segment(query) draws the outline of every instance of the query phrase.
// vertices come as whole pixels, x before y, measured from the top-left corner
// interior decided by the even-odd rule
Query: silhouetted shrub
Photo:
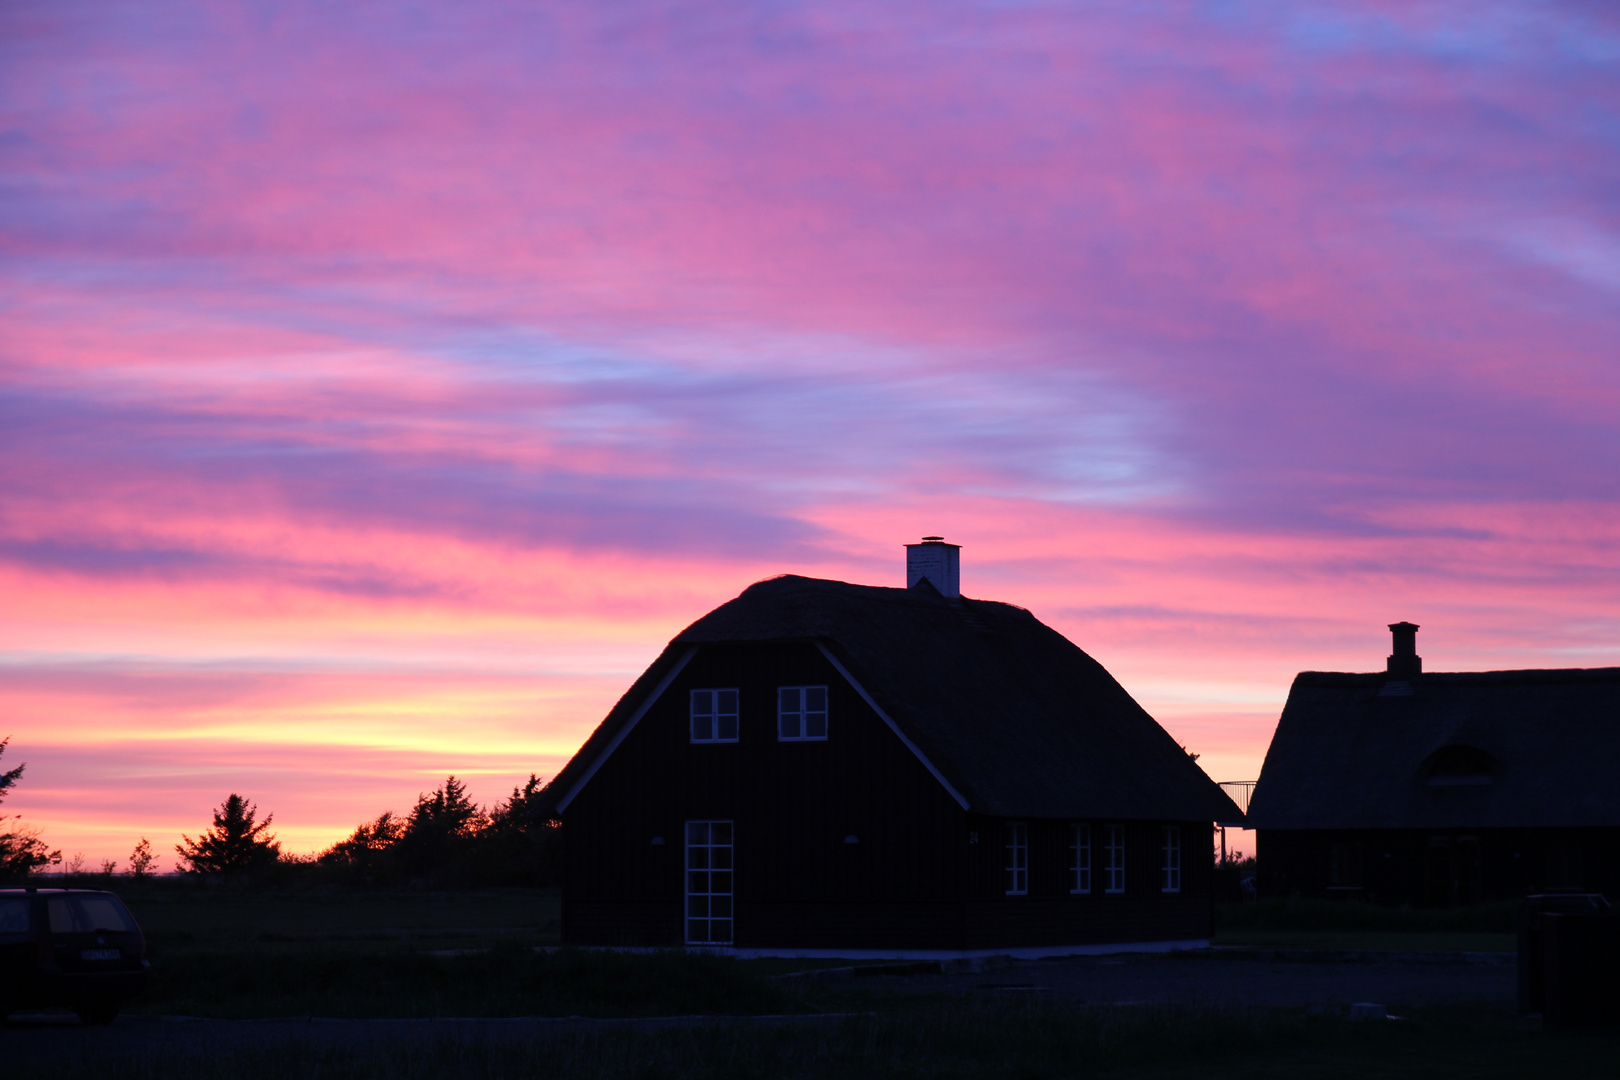
[[[388,811],[358,826],[352,834],[312,859],[317,876],[340,882],[371,885],[413,883],[432,886],[485,885],[552,885],[560,883],[560,822],[536,819],[535,807],[542,784],[532,773],[525,785],[513,789],[511,796],[484,811],[467,796],[465,785],[452,775],[436,790],[420,795],[411,812],[403,817]]]

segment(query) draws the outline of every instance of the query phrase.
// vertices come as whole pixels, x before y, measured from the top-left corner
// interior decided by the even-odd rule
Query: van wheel
[[[75,1011],[83,1024],[97,1026],[111,1024],[115,1019],[119,1011],[119,1003],[115,1000],[101,1000],[78,1004]]]

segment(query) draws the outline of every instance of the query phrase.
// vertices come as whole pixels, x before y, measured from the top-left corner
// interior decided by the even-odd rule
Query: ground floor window
[[[1546,867],[1547,886],[1567,888],[1581,888],[1584,883],[1582,848],[1579,839],[1571,836],[1556,836],[1548,845]]]
[[[1091,880],[1092,866],[1090,825],[1084,824],[1071,825],[1070,866],[1070,894],[1090,894],[1092,887]]]
[[[1464,836],[1435,835],[1430,838],[1426,871],[1426,901],[1430,906],[1443,907],[1478,903],[1481,896],[1481,869],[1480,846],[1476,837]]]
[[[1341,841],[1331,844],[1329,854],[1329,889],[1358,889],[1363,885],[1361,847],[1358,843]]]
[[[732,944],[733,938],[733,823],[729,821],[688,821],[686,825],[686,941],[691,944]]]
[[[1125,892],[1125,830],[1123,825],[1107,825],[1106,832],[1104,875],[1104,892],[1112,894],[1119,894]]]
[[[1161,855],[1161,893],[1175,893],[1181,891],[1181,854],[1180,827],[1173,825],[1162,826]]]
[[[1009,823],[1007,827],[1006,852],[1006,895],[1023,895],[1028,893],[1028,846],[1027,825],[1023,823]]]

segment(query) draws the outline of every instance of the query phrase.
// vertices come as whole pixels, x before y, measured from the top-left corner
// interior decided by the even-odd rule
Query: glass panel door
[[[686,826],[686,941],[691,944],[732,944],[733,938],[733,823],[729,821],[689,821]]]

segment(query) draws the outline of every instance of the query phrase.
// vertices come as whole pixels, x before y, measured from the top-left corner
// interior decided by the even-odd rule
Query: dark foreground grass
[[[1352,1023],[1342,1018],[1287,1012],[978,1004],[897,1013],[789,1021],[730,1021],[661,1028],[598,1024],[502,1033],[483,1030],[460,1034],[393,1027],[385,1033],[335,1032],[256,1038],[241,1025],[198,1026],[140,1050],[112,1052],[107,1043],[63,1045],[48,1059],[28,1062],[28,1075],[42,1079],[195,1080],[317,1076],[330,1080],[576,1077],[588,1080],[679,1078],[930,1078],[934,1080],[1036,1080],[1073,1077],[1209,1078],[1425,1078],[1460,1075],[1483,1080],[1555,1077],[1565,1080],[1620,1077],[1620,1039],[1610,1035],[1550,1036],[1499,1011],[1479,1008],[1426,1009],[1401,1022]]]
[[[1217,928],[1222,931],[1244,929],[1271,930],[1321,930],[1420,933],[1514,933],[1519,901],[1510,900],[1453,908],[1421,908],[1380,905],[1363,902],[1326,900],[1289,897],[1246,902],[1223,903],[1217,906]]]
[[[1383,906],[1351,901],[1330,901],[1294,897],[1218,905],[1215,944],[1293,949],[1514,952],[1517,900],[1459,908],[1435,909]]]
[[[562,949],[542,951],[511,941],[484,952],[458,956],[435,956],[401,949],[364,953],[348,949],[287,951],[195,950],[175,953],[154,964],[151,989],[125,1007],[128,1013],[247,1019],[300,1016],[375,1018],[558,1016],[614,1017],[801,1012],[815,1009],[801,990],[763,977],[756,966],[727,957],[680,952],[625,953]]]
[[[717,956],[677,953],[627,954],[556,949],[559,897],[556,890],[520,889],[449,891],[311,889],[268,891],[208,887],[187,881],[120,884],[125,899],[147,932],[152,952],[152,984],[148,991],[125,1006],[126,1013],[244,1019],[295,1016],[366,1018],[556,1016],[622,1017],[691,1014],[750,1014],[812,1010],[817,987],[792,987],[767,979],[767,975],[825,965],[800,961],[739,961]]]
[[[179,879],[159,879],[142,882],[121,879],[111,885],[132,910],[158,956],[193,949],[242,948],[297,951],[311,942],[329,949],[351,944],[370,949],[383,940],[420,948],[480,947],[502,938],[543,945],[559,943],[560,897],[559,890],[518,888],[450,891],[319,888],[264,890]]]

